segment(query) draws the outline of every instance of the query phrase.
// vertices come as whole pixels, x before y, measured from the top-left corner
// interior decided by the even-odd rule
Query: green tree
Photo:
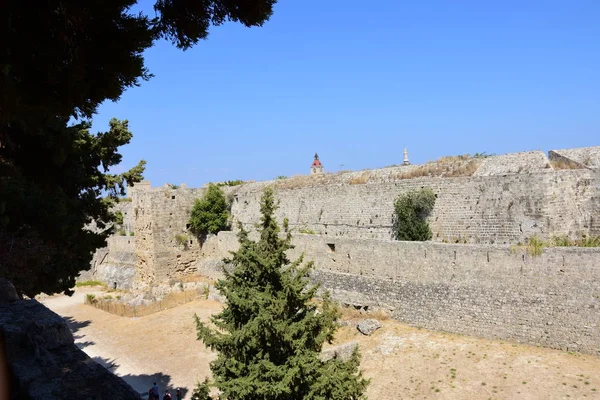
[[[193,207],[189,221],[190,229],[195,235],[200,236],[205,235],[210,233],[215,234],[221,231],[228,229],[229,219],[228,202],[221,188],[214,184],[210,183],[204,195],[201,199],[197,199]]]
[[[358,370],[360,359],[357,349],[347,362],[336,358],[324,362],[318,357],[325,341],[330,342],[337,327],[339,311],[326,293],[323,298],[322,306],[318,307],[314,300],[318,287],[309,284],[308,276],[314,263],[303,264],[302,257],[291,263],[285,252],[292,248],[291,235],[284,220],[285,237],[281,237],[279,227],[274,218],[276,206],[272,189],[266,188],[261,200],[260,241],[251,241],[246,231],[240,227],[239,239],[240,247],[227,262],[231,269],[225,272],[225,278],[215,285],[226,298],[226,307],[211,319],[218,330],[211,329],[196,317],[198,338],[219,354],[211,364],[215,385],[222,393],[224,398],[233,400],[272,399],[306,400],[317,399],[363,399],[368,382]]]
[[[427,221],[427,217],[434,207],[436,196],[430,188],[421,188],[423,189],[413,190],[407,193],[399,195],[394,202],[395,213],[394,214],[393,229],[397,240],[410,241],[425,241],[431,239],[432,233]]]
[[[153,10],[140,10],[136,0],[119,0],[111,1],[49,0],[34,4],[17,0],[0,2],[0,170],[0,275],[13,280],[21,294],[34,295],[42,291],[49,293],[69,290],[78,271],[88,268],[93,250],[104,245],[107,232],[92,232],[84,228],[94,221],[100,231],[113,221],[108,207],[112,197],[123,192],[124,182],[132,183],[141,178],[143,163],[124,174],[116,175],[105,173],[122,160],[117,148],[130,140],[126,124],[116,120],[107,134],[89,134],[92,119],[99,105],[107,100],[117,101],[126,89],[138,85],[152,76],[145,66],[143,52],[160,39],[167,39],[180,49],[187,49],[208,36],[209,27],[219,25],[227,21],[239,22],[246,26],[260,26],[270,17],[275,0],[156,0]],[[106,192],[111,194],[106,202],[98,198]]]
[[[110,211],[116,197],[124,195],[126,186],[142,179],[145,161],[141,161],[136,167],[122,174],[113,174],[102,172],[120,163],[121,159],[118,148],[130,141],[132,134],[129,130],[127,121],[112,119],[109,131],[91,135],[88,121],[68,127],[66,119],[55,126],[52,132],[52,141],[34,141],[25,146],[0,149],[0,277],[10,279],[21,294],[33,296],[41,292],[52,293],[67,291],[74,286],[76,277],[81,270],[89,269],[94,250],[105,245],[107,236],[114,231],[113,223],[118,217]],[[42,169],[36,158],[45,161]],[[2,157],[7,153],[11,154],[9,160]]]

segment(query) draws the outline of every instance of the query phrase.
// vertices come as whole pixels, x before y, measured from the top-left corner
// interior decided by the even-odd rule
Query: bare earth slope
[[[392,320],[381,320],[383,327],[368,337],[361,335],[352,324],[341,328],[337,336],[336,344],[359,340],[363,357],[362,366],[365,375],[373,380],[367,393],[371,400],[412,399],[600,399],[600,358],[510,343],[428,331],[411,327]],[[221,304],[207,300],[195,301],[179,307],[136,319],[119,317],[83,304],[83,298],[86,291],[78,290],[73,297],[58,296],[45,299],[44,304],[68,320],[76,338],[76,343],[87,353],[103,363],[139,391],[145,393],[155,380],[162,388],[182,387],[188,399],[196,382],[209,374],[209,363],[213,356],[196,338],[193,317],[194,312],[202,319],[206,319],[221,308]],[[346,314],[346,319],[360,318],[355,314]]]

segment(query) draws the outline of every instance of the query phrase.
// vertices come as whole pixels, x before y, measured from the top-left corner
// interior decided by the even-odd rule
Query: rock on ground
[[[357,328],[362,334],[366,335],[370,335],[376,330],[381,328],[381,326],[380,322],[374,319],[367,319],[361,321],[357,323]]]

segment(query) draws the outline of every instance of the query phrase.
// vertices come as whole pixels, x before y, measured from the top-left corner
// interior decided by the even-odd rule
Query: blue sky
[[[447,155],[482,152],[499,153],[600,145],[600,0],[483,1],[479,0],[360,1],[352,0],[280,0],[270,21],[260,28],[248,28],[232,23],[213,28],[208,39],[186,53],[163,41],[146,52],[146,64],[155,77],[140,87],[129,89],[118,103],[104,103],[94,121],[94,130],[105,130],[111,117],[128,119],[135,139],[122,149],[124,170],[143,158],[148,161],[146,176],[154,186],[171,183],[198,187],[206,182],[238,179],[262,180],[308,173],[314,152],[318,152],[327,171],[372,168],[401,163],[403,146],[407,146],[412,163],[422,163]]]

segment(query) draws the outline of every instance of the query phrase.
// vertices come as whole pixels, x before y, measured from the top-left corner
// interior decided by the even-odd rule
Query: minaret
[[[404,151],[404,158],[403,165],[410,165],[409,159],[408,156],[408,152],[405,146]]]
[[[319,174],[323,174],[323,166],[319,160],[319,157],[317,153],[315,153],[314,160],[311,166],[311,175]]]

